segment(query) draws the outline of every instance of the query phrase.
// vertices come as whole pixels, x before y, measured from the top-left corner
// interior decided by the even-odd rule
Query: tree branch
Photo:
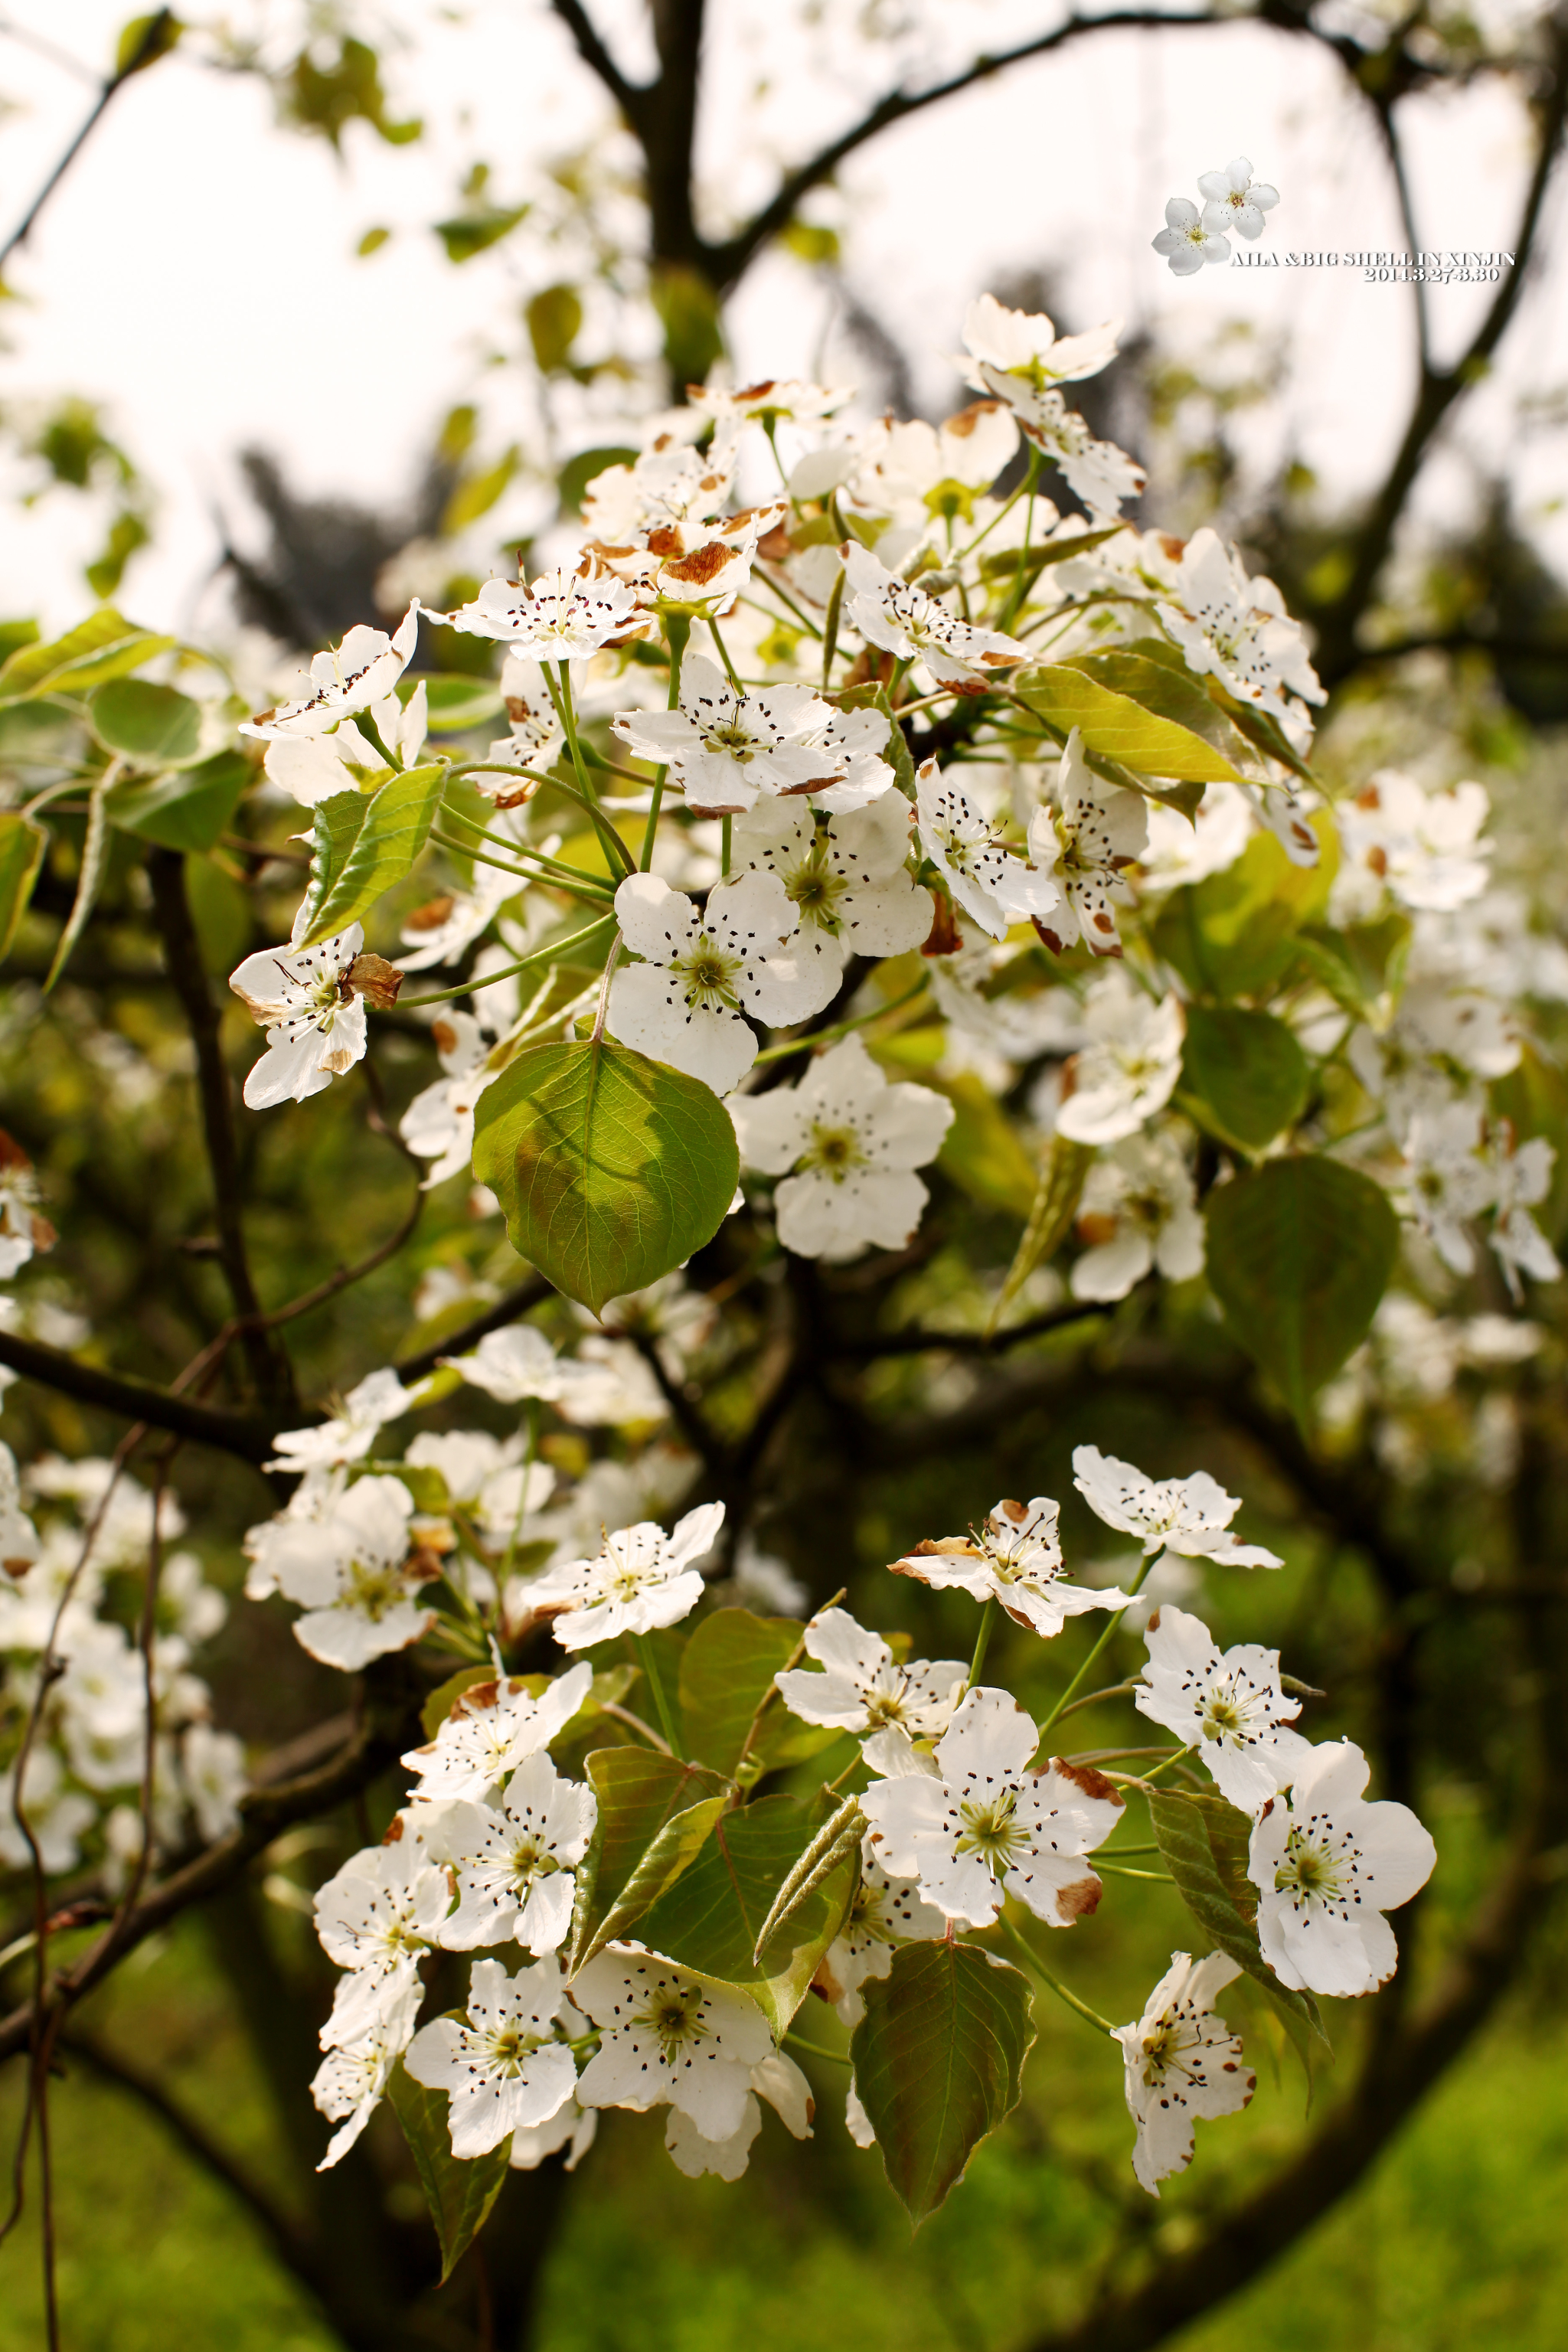
[[[0,1330],[0,1364],[88,1405],[101,1409],[130,1422],[141,1422],[230,1454],[258,1467],[271,1455],[278,1429],[296,1424],[290,1415],[252,1416],[204,1404],[146,1383],[105,1372],[55,1349]],[[320,1420],[321,1415],[300,1410],[301,1424]]]
[[[140,41],[123,66],[103,82],[94,105],[35,195],[16,227],[0,247],[0,269],[29,236],[44,208],[116,94],[133,75],[153,62],[170,43],[172,11],[162,8],[148,20]]]
[[[542,1276],[533,1275],[487,1309],[447,1337],[395,1365],[400,1378],[405,1385],[435,1370],[445,1359],[469,1351],[484,1337],[518,1320],[529,1308],[552,1294],[552,1286]]]
[[[634,128],[638,126],[647,102],[652,93],[647,86],[633,84],[623,76],[580,0],[550,0],[552,10],[569,29],[580,56],[604,85]]]

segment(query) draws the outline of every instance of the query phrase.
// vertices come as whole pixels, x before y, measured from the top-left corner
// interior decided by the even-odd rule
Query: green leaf
[[[581,297],[570,284],[556,284],[540,290],[525,306],[524,316],[538,368],[547,375],[557,372],[567,366],[573,344],[583,324],[584,313]]]
[[[1065,732],[1077,725],[1086,748],[1152,774],[1193,782],[1242,781],[1235,766],[1193,729],[1144,708],[1142,702],[1097,682],[1078,667],[1063,664],[1029,673],[1019,690],[1023,702],[1055,729]],[[1168,688],[1168,673],[1161,689]]]
[[[189,852],[211,852],[229,823],[238,802],[256,777],[249,761],[241,752],[223,751],[195,766],[144,782],[128,782],[111,788],[105,807],[110,824],[163,846]]]
[[[110,607],[103,607],[62,638],[44,645],[29,644],[14,652],[0,668],[0,707],[44,693],[80,694],[110,679],[120,677],[175,644],[174,637],[155,635],[130,623]]]
[[[1313,1996],[1284,1987],[1262,1956],[1256,1927],[1258,1895],[1246,1871],[1252,1822],[1247,1815],[1216,1796],[1149,1789],[1147,1793],[1156,1840],[1184,1904],[1213,1943],[1233,1958],[1262,1988],[1283,2023],[1306,2071],[1310,2097],[1314,2060],[1332,2061],[1332,2053]]]
[[[774,1676],[796,1653],[804,1629],[798,1620],[758,1617],[742,1609],[721,1609],[700,1623],[688,1644],[680,1667],[679,1695],[688,1746],[698,1761],[734,1777],[757,1710],[773,1691]],[[775,1760],[775,1748],[787,1745],[797,1726],[775,1696],[747,1754],[746,1780],[754,1780]]]
[[[1268,1013],[1232,1008],[1218,1009],[1194,1004],[1189,1007],[1183,1062],[1184,1108],[1221,1139],[1254,1155],[1300,1118],[1310,1091],[1311,1069],[1295,1035],[1283,1022]]]
[[[664,354],[673,381],[677,385],[704,383],[713,364],[724,352],[723,332],[718,296],[704,273],[688,264],[675,262],[657,265],[647,292],[664,331]]]
[[[1058,1134],[1051,1139],[1024,1233],[994,1307],[988,1328],[993,1333],[999,1326],[1005,1310],[1037,1265],[1048,1262],[1064,1241],[1075,1217],[1089,1168],[1096,1158],[1096,1148],[1077,1143]]]
[[[473,1160],[474,1175],[500,1195],[512,1246],[564,1293],[597,1312],[610,1297],[646,1287],[710,1240],[722,1222],[738,1181],[739,1159],[733,1125],[717,1097],[699,1081],[624,1046],[605,1041],[544,1045],[524,1050],[479,1097]]]
[[[1279,1388],[1300,1423],[1312,1395],[1340,1367],[1365,1335],[1394,1265],[1399,1242],[1399,1222],[1382,1188],[1368,1176],[1321,1155],[1275,1160],[1211,1192],[1206,1209],[1208,1278],[1236,1339]]]
[[[184,27],[174,13],[166,7],[132,18],[121,31],[116,47],[114,75],[119,80],[146,69],[175,47]]]
[[[26,909],[49,838],[47,829],[18,812],[0,813],[0,958],[8,953],[22,917]]]
[[[1100,530],[1085,531],[1030,548],[1026,556],[1021,548],[992,551],[981,557],[981,575],[988,580],[1016,577],[1021,567],[1026,572],[1026,588],[1031,587],[1044,570],[1087,553],[1128,527],[1120,522]]]
[[[370,795],[341,793],[316,805],[307,928],[296,945],[306,947],[360,920],[385,891],[407,877],[424,848],[440,800],[446,774],[445,765],[430,763],[395,776]]]
[[[89,919],[100,886],[105,866],[108,835],[105,788],[100,781],[91,790],[77,887],[71,911],[60,937],[42,992],[47,996],[60,977]]]
[[[442,2264],[439,2283],[444,2284],[486,2221],[507,2176],[510,2161],[510,2136],[486,2155],[463,2161],[453,2157],[450,2145],[447,2095],[416,2083],[400,2058],[388,2084],[386,2095],[403,2130],[422,2184],[439,2243]]]
[[[456,537],[493,507],[516,476],[521,461],[521,452],[515,444],[489,467],[464,478],[455,487],[442,515],[440,528],[443,536]]]
[[[1294,866],[1272,833],[1258,832],[1232,867],[1172,894],[1154,926],[1154,941],[1159,953],[1173,965],[1195,993],[1225,999],[1265,994],[1275,986],[1298,956],[1300,929],[1321,919],[1337,863],[1330,846],[1332,837],[1321,812],[1314,827],[1324,839],[1323,854],[1316,868]]]
[[[856,2088],[878,2137],[889,2183],[917,2226],[938,2208],[962,2177],[975,2146],[1003,2121],[1019,2101],[1024,2062],[1035,2038],[1029,1987],[1021,1972],[971,1944],[916,1941],[897,1947],[889,1976],[863,1986],[866,2013],[851,2042]]]
[[[985,1207],[1001,1209],[1027,1221],[1037,1195],[1038,1173],[1036,1163],[994,1095],[973,1072],[965,1072],[947,1080],[931,1072],[921,1074],[921,1083],[945,1094],[953,1104],[955,1116],[938,1154],[937,1165],[968,1195]]]
[[[641,1916],[637,1940],[702,1977],[742,1990],[758,2001],[780,2036],[804,2000],[824,1954],[838,1933],[858,1879],[858,1857],[850,1853],[769,1937],[759,1959],[753,1957],[759,1934],[780,1890],[820,1829],[832,1802],[778,1795],[721,1813],[709,1840],[676,1885]]]
[[[574,1974],[588,1953],[607,1938],[605,1920],[616,1919],[616,1932],[626,1932],[655,1896],[689,1864],[730,1792],[731,1783],[705,1769],[645,1748],[597,1748],[586,1757],[584,1769],[599,1806],[595,1832],[577,1876],[570,1966]],[[672,1832],[651,1866],[647,1857],[668,1831]],[[700,1831],[692,1843],[687,1834]]]
[[[26,617],[0,622],[0,663],[8,660],[12,654],[24,647],[38,643],[39,632],[36,620]]]
[[[1265,761],[1183,664],[1170,665],[1136,646],[1069,658],[1060,666],[1078,671],[1100,686],[1136,700],[1142,709],[1198,736],[1240,775],[1265,782],[1268,772]]]
[[[500,241],[520,224],[531,207],[526,203],[512,208],[486,207],[435,224],[435,231],[445,246],[447,260],[459,265]]]

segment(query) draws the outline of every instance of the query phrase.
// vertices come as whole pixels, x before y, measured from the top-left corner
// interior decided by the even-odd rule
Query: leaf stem
[[[478,982],[471,978],[448,990],[402,1002],[400,1011],[451,1002],[473,992],[476,986],[488,987],[531,966],[564,956],[569,950],[581,947],[615,928],[614,915],[606,915],[565,940],[534,950],[497,971],[487,973]]]
[[[707,619],[707,625],[731,687],[738,697],[745,698],[746,689],[733,664],[715,620],[710,617]]]
[[[929,984],[929,975],[923,973],[914,985],[897,998],[826,1029],[763,1049],[756,1055],[754,1066],[764,1065],[794,1054],[814,1049],[834,1042],[902,1008],[923,992]]]
[[[645,1634],[634,1633],[630,1638],[640,1666],[654,1697],[658,1715],[671,1753],[679,1760],[687,1760],[670,1701],[664,1686],[654,1652]]]
[[[664,629],[669,659],[669,675],[666,710],[673,711],[679,708],[684,651],[689,636],[690,622],[687,616],[669,614],[665,616]],[[657,767],[653,779],[649,808],[638,865],[641,872],[650,871],[668,770],[668,763]]]
[[[784,2041],[809,2054],[836,2064],[852,2068],[853,2062],[847,2053],[836,2052],[807,2039],[792,2029],[785,2033]]]
[[[993,1594],[987,1598],[984,1605],[965,1685],[966,1692],[975,1686],[982,1670],[993,1631],[996,1607],[995,1598]]]
[[[595,1016],[589,1042],[596,1046],[602,1041],[605,1031],[612,978],[622,948],[622,932],[617,929],[608,954],[602,981]]]
[[[1115,2038],[1115,2029],[1047,1969],[1019,1930],[1005,1916],[999,1918],[997,1925],[1003,1936],[1031,1972],[1077,2013],[1110,2038]]]
[[[1124,1608],[1112,1616],[1041,1727],[1040,1735],[1042,1742],[1062,1716],[1116,1632],[1127,1612]],[[1129,1598],[1137,1595],[1153,1562],[1145,1557],[1130,1588]]]

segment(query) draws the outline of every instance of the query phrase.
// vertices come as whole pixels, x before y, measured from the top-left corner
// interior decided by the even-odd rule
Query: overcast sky
[[[518,377],[481,369],[486,352],[555,265],[526,238],[454,270],[426,225],[455,209],[457,178],[477,154],[490,161],[500,201],[524,194],[547,158],[603,132],[606,107],[542,0],[399,1],[378,15],[411,45],[391,71],[395,112],[419,112],[430,129],[418,146],[394,150],[355,123],[342,154],[276,128],[265,88],[175,58],[125,89],[10,271],[0,404],[86,393],[158,488],[159,545],[132,566],[120,601],[149,622],[189,622],[214,558],[213,509],[243,513],[234,452],[265,442],[301,487],[389,501],[403,496],[436,418],[479,386],[492,445],[527,435]],[[1288,445],[1344,497],[1377,478],[1414,382],[1409,293],[1348,270],[1214,270],[1177,282],[1150,248],[1166,199],[1241,151],[1283,194],[1264,249],[1353,251],[1405,243],[1371,123],[1326,51],[1244,25],[1220,32],[1098,35],[930,111],[864,150],[818,210],[846,228],[848,276],[910,352],[923,398],[942,397],[970,295],[1019,269],[1048,268],[1073,325],[1119,312],[1183,346],[1205,347],[1237,318],[1288,341],[1288,392],[1247,429],[1259,461]],[[890,60],[835,29],[858,12],[836,0],[819,11],[729,0],[716,10],[701,167],[717,213],[765,194],[775,163],[807,152],[879,88]],[[1524,517],[1568,570],[1568,467],[1562,434],[1520,436],[1518,405],[1568,381],[1561,179],[1551,202],[1543,267],[1455,451],[1433,467],[1427,509],[1453,513],[1473,489],[1476,463],[1510,464]],[[1416,200],[1426,246],[1508,247],[1528,164],[1528,126],[1501,91],[1487,87],[1410,108]],[[92,99],[88,82],[0,32],[0,95],[17,110],[0,121],[0,217],[15,219]],[[79,572],[99,526],[58,495],[0,535],[0,607],[66,625],[88,600]],[[785,257],[760,265],[731,308],[729,329],[741,377],[808,370],[820,344],[826,297],[821,281]],[[994,47],[1050,21],[1049,0],[911,0],[892,60],[917,83],[972,46]],[[129,0],[0,0],[0,15],[100,69]],[[1485,298],[1458,286],[1433,293],[1439,352],[1457,347]],[[600,0],[629,68],[643,62],[645,33],[637,0]],[[372,224],[395,232],[369,261],[353,249]]]

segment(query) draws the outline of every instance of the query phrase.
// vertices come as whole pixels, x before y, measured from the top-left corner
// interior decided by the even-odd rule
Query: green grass
[[[1129,2136],[1107,2102],[1082,2110],[1071,2092],[1107,2069],[1093,2037],[1060,2037],[1047,2020],[1027,2107],[914,2243],[880,2180],[878,2158],[853,2151],[838,2126],[824,2066],[824,2110],[808,2162],[799,2164],[771,2120],[751,2174],[739,2187],[682,2181],[662,2155],[658,2117],[616,2117],[583,2173],[546,2283],[541,2352],[622,2352],[630,2339],[664,2352],[1007,2352],[1078,2297],[1084,2263],[1101,2244]],[[1505,2021],[1455,2071],[1362,2189],[1256,2287],[1181,2336],[1178,2352],[1557,2352],[1568,2281],[1563,2198],[1568,2180],[1568,2042]],[[330,2352],[332,2340],[224,2193],[194,2172],[137,2107],[74,2073],[54,2096],[59,2187],[60,2290],[68,2352],[163,2352],[176,2339],[241,2352]],[[1200,2126],[1197,2172],[1147,2213],[1158,2239],[1179,2245],[1220,2173],[1237,2178],[1295,2131],[1296,2086],[1274,2087],[1266,2075],[1250,2115],[1236,2126]],[[179,2031],[165,2026],[185,2095],[220,2115],[236,2139],[266,2159],[265,2111],[241,2056],[218,2041],[209,2063],[198,2054],[200,2020],[183,2011]],[[43,2338],[32,2219],[0,2252],[0,2352],[36,2352]],[[7,2135],[16,2113],[14,2088],[3,2105]]]

